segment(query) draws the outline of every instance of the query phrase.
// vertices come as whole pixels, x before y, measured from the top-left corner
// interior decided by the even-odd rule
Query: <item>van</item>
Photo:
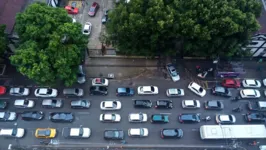
[[[25,133],[25,129],[21,128],[7,128],[5,129],[0,129],[0,136],[9,137],[21,138],[23,137]]]

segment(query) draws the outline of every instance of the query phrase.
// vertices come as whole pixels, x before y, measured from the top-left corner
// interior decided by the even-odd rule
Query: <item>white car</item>
[[[112,113],[105,113],[107,114],[102,114],[100,115],[100,119],[98,119],[102,122],[120,122],[121,118],[122,117],[118,114]]]
[[[9,94],[13,96],[28,96],[30,92],[29,88],[15,87],[14,88],[10,88],[10,90]]]
[[[206,90],[196,83],[194,82],[190,82],[189,86],[188,84],[188,89],[189,89],[193,92],[201,97],[204,97],[206,94]]]
[[[33,108],[35,106],[35,102],[32,100],[18,99],[19,100],[15,100],[14,105],[14,107],[19,108]]]
[[[166,65],[167,70],[168,70],[170,76],[174,82],[181,80],[180,79],[179,73],[177,72],[174,66],[174,65],[169,63],[169,64]]]
[[[158,88],[157,86],[139,86],[138,89],[138,94],[141,95],[147,95],[158,94],[159,93]]]
[[[102,101],[100,104],[101,111],[102,110],[117,110],[121,109],[121,108],[122,105],[120,101],[114,101],[116,100],[112,101]]]
[[[130,128],[128,131],[128,135],[132,137],[147,137],[149,132],[148,133],[148,129],[146,128]]]
[[[49,88],[37,88],[35,91],[35,96],[38,97],[57,97],[58,93],[57,89]]]
[[[17,119],[17,113],[15,112],[0,112],[0,121],[13,121]]]
[[[108,86],[109,84],[109,83],[108,79],[102,78],[96,78],[92,79],[92,86]]]
[[[240,90],[240,96],[243,98],[260,98],[261,95],[259,90],[251,89],[242,89],[244,90]]]
[[[133,113],[129,114],[129,118],[128,116],[129,122],[147,122],[148,118],[147,114],[145,113]]]
[[[65,127],[67,128],[63,128],[63,130],[62,135],[66,138],[89,138],[91,134],[91,129],[89,128],[83,127],[77,128],[73,128]]]
[[[86,22],[83,29],[83,34],[86,35],[90,35],[92,28],[92,24],[90,22]]]
[[[266,86],[266,79],[263,79],[263,85]]]
[[[219,124],[234,124],[236,121],[236,119],[234,115],[221,114],[217,114],[216,117],[216,123]]]
[[[185,94],[184,89],[171,88],[166,90],[166,95],[169,97],[178,97],[186,95]]]
[[[261,86],[261,84],[259,80],[251,79],[244,79],[242,82],[243,87],[248,88],[260,88]]]
[[[182,107],[185,108],[200,108],[200,104],[199,100],[183,100],[182,103]]]
[[[21,128],[3,128],[1,129],[0,130],[0,136],[7,137],[21,138],[23,137],[25,133],[25,129]]]

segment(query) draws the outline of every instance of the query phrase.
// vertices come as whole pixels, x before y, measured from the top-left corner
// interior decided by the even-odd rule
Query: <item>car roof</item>
[[[164,129],[163,132],[164,135],[168,135],[172,136],[177,135],[177,133],[175,129]]]
[[[193,81],[191,86],[197,89],[202,88],[196,83],[194,82]]]
[[[131,128],[130,130],[130,134],[133,135],[140,135],[141,131],[141,129],[139,128]]]
[[[39,94],[47,94],[48,90],[47,88],[40,88],[39,90]]]
[[[70,135],[73,136],[79,136],[80,132],[80,128],[71,128],[70,131]]]
[[[235,80],[233,79],[225,79],[225,83],[228,84],[235,84]]]
[[[256,95],[256,93],[254,89],[244,89],[242,90],[245,95]]]
[[[225,92],[225,88],[220,86],[216,86],[215,89],[215,91],[221,92]]]
[[[248,84],[256,85],[256,83],[257,85],[256,80],[252,79],[247,79],[244,81]]]
[[[104,114],[104,119],[108,120],[112,120],[112,118],[113,114]]]
[[[143,91],[151,91],[151,86],[143,86]]]
[[[208,100],[208,105],[211,106],[218,106],[219,101],[214,100],[210,100],[209,102]]]
[[[185,105],[188,106],[194,106],[194,100],[184,100]]]
[[[113,107],[113,101],[105,101],[104,103],[105,107]]]
[[[130,118],[133,120],[140,120],[140,115],[138,114],[130,114]]]
[[[264,101],[258,101],[259,106],[262,107],[266,107],[266,102]]]
[[[229,115],[220,115],[219,117],[221,121],[230,121]]]
[[[124,93],[128,90],[125,90],[128,88],[121,87],[116,90],[120,93]]]
[[[170,94],[178,94],[178,89],[174,88],[171,88],[168,90]]]

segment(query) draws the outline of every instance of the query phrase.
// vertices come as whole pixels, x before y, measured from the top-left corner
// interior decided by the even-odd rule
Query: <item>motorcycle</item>
[[[236,107],[238,108],[235,108],[231,111],[236,112],[241,112],[243,109],[240,107]]]
[[[206,122],[211,120],[211,117],[209,116],[204,117],[206,118],[202,118],[202,120],[206,121]]]

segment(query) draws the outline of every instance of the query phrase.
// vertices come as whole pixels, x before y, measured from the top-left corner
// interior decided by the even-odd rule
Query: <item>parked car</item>
[[[108,22],[109,18],[108,14],[109,10],[107,10],[109,9],[105,10],[101,20],[102,22],[102,24],[104,24]]]
[[[8,104],[9,103],[3,100],[0,100],[0,109],[5,109],[7,106]]]
[[[83,70],[83,66],[81,65],[79,65],[78,68],[77,81],[79,84],[82,84],[86,82],[86,75]]]
[[[15,100],[14,105],[14,107],[19,108],[33,108],[35,106],[35,102],[32,100],[18,99],[19,100]]]
[[[104,139],[109,140],[123,140],[124,138],[124,134],[123,130],[119,130],[116,129],[112,130],[105,130],[104,133]]]
[[[251,89],[242,89],[244,90],[240,90],[240,94],[241,98],[260,98],[261,95],[259,90]]]
[[[125,87],[120,87],[122,88],[117,88],[116,93],[117,96],[133,96],[134,94],[134,89],[133,88]]]
[[[199,100],[182,100],[182,107],[185,108],[200,108],[200,104]]]
[[[166,95],[169,97],[180,97],[185,95],[184,89],[171,88],[166,90]]]
[[[6,87],[2,86],[0,86],[0,95],[4,95],[6,92]]]
[[[128,135],[131,137],[147,137],[149,133],[147,128],[130,128],[128,131]]]
[[[108,79],[102,78],[96,78],[92,79],[92,86],[108,86],[109,84],[109,83]]]
[[[102,114],[100,115],[100,119],[98,119],[102,122],[120,122],[121,118],[122,117],[118,114],[112,113],[105,113],[107,114]]]
[[[5,137],[20,138],[24,137],[25,133],[25,129],[23,128],[1,128],[0,131],[0,136]]]
[[[44,113],[41,111],[25,111],[21,114],[22,120],[28,121],[37,120],[42,120],[44,117]]]
[[[266,116],[264,114],[260,113],[246,113],[244,116],[245,120],[250,123],[254,123],[252,122],[257,123],[264,123],[266,120]]]
[[[157,86],[139,86],[138,89],[138,94],[141,95],[147,95],[158,94],[159,93],[158,88]]]
[[[134,100],[133,102],[135,103],[133,103],[135,108],[151,108],[152,106],[152,102],[149,100]]]
[[[178,118],[180,123],[199,123],[200,121],[200,114],[194,113],[183,113],[185,114],[180,114]]]
[[[178,128],[165,128],[167,129],[162,129],[161,132],[161,138],[165,139],[182,138],[183,136],[183,130]]]
[[[85,109],[89,108],[91,104],[89,100],[81,99],[83,100],[75,100],[71,101],[71,108],[73,108],[76,109],[74,108],[79,109]]]
[[[74,120],[74,115],[72,113],[68,112],[52,112],[54,113],[50,113],[49,120],[51,120],[53,122],[73,122]]]
[[[173,104],[172,100],[157,100],[156,103],[155,108],[161,109],[159,108],[166,109],[172,109],[173,108]]]
[[[47,108],[59,108],[63,107],[63,101],[60,99],[44,99],[42,102],[42,107]]]
[[[210,110],[208,109],[217,110],[222,110],[224,107],[224,105],[222,101],[216,100],[208,100],[210,101],[205,101],[205,109]]]
[[[47,88],[37,88],[35,91],[35,96],[38,97],[48,97],[46,98],[53,97],[57,97],[58,93],[57,89]]]
[[[154,123],[168,123],[169,121],[169,116],[164,114],[153,114],[151,117],[151,122]]]
[[[180,80],[180,78],[179,74],[176,70],[173,64],[167,64],[166,67],[172,80],[175,82]]]
[[[13,96],[27,96],[31,93],[30,92],[29,88],[15,87],[14,88],[10,88],[10,90],[9,94]]]
[[[17,113],[15,112],[11,112],[7,111],[9,112],[0,112],[0,121],[13,121],[17,119]]]
[[[234,124],[236,121],[236,119],[234,115],[221,114],[217,114],[216,117],[216,123],[219,124]]]
[[[84,25],[83,30],[83,34],[86,35],[90,35],[91,33],[92,28],[92,24],[90,22],[86,22]]]
[[[188,89],[189,89],[193,92],[201,97],[204,97],[206,94],[206,90],[196,83],[194,82],[190,82],[189,86],[188,84]]]
[[[83,127],[75,128],[65,127],[64,129],[63,127],[63,131],[62,135],[66,138],[76,138],[85,139],[90,137],[91,133],[91,129],[89,128]]]
[[[266,111],[266,102],[264,101],[258,101],[254,102],[248,102],[248,103],[247,106],[248,104],[248,109],[251,111]]]
[[[93,2],[89,10],[88,15],[92,17],[95,16],[99,8],[99,4],[95,2]]]
[[[230,90],[224,87],[218,86],[216,86],[212,88],[211,91],[213,92],[210,92],[214,95],[218,96],[231,97],[232,95]]]
[[[146,113],[133,113],[129,114],[129,118],[128,116],[129,122],[147,122],[148,117]]]
[[[222,82],[222,86],[229,88],[240,88],[241,85],[239,80],[235,79],[224,79]]]
[[[35,137],[38,138],[47,138],[51,139],[56,137],[57,133],[56,129],[54,128],[37,128],[35,132]]]
[[[113,100],[115,101],[102,101],[100,104],[101,111],[102,110],[117,110],[121,109],[121,107],[122,105],[120,101]]]
[[[107,87],[103,86],[91,86],[90,89],[90,95],[107,95],[108,94],[108,90]]]
[[[79,13],[79,9],[77,7],[73,7],[68,5],[69,6],[65,6],[65,10],[69,13],[67,14],[74,14],[74,15]]]
[[[261,84],[259,80],[251,79],[244,79],[242,82],[243,87],[248,88],[260,88],[261,86]]]
[[[80,88],[67,88],[63,90],[63,92],[64,96],[69,97],[83,97],[84,95],[84,90]]]
[[[266,79],[263,79],[263,85],[266,86]]]

